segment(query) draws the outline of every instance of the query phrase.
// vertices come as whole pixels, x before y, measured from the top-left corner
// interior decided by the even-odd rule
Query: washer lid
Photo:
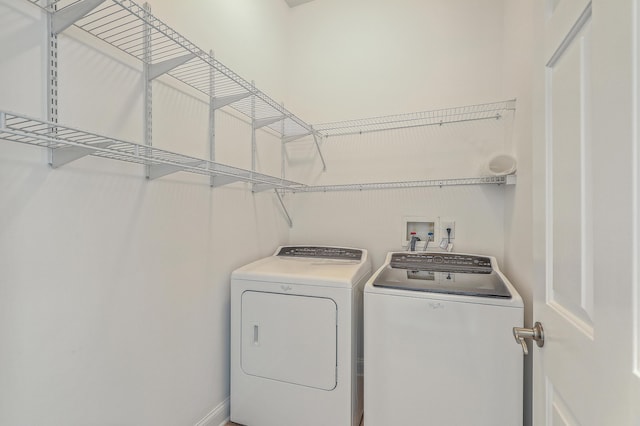
[[[491,259],[483,256],[467,255],[451,253],[392,253],[389,265],[382,269],[373,282],[373,286],[416,291],[494,298],[511,298],[511,293],[499,274],[494,271],[491,265]]]

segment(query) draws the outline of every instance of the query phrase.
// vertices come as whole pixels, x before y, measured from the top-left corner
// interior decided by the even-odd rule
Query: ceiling
[[[289,7],[294,7],[299,5],[305,3],[312,1],[313,0],[285,0]]]

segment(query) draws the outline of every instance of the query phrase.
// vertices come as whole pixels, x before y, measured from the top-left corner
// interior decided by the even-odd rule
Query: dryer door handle
[[[255,323],[253,325],[253,344],[254,346],[258,346],[260,345],[259,338],[259,324]]]

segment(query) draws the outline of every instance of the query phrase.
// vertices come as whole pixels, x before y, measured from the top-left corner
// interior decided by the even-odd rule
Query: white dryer
[[[523,412],[523,351],[513,338],[512,327],[523,327],[523,300],[512,285],[500,271],[494,257],[457,253],[397,252],[388,254],[385,264],[367,282],[364,293],[365,397],[364,417],[366,426],[411,425],[472,425],[476,426],[521,425]]]
[[[275,254],[242,267],[233,272],[231,278],[231,394],[230,399],[231,421],[249,426],[342,426],[358,426],[363,413],[362,376],[358,377],[357,362],[361,357],[362,303],[363,286],[372,272],[367,250],[338,247],[298,246],[279,247]]]

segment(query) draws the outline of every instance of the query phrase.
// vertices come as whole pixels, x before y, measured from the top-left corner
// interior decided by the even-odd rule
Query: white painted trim
[[[211,411],[202,419],[195,424],[195,426],[224,426],[229,421],[230,413],[230,409],[229,398],[227,398],[217,406]]]
[[[639,29],[640,21],[640,9],[637,0],[632,5],[633,34],[632,39],[633,46],[632,53],[632,100],[632,145],[633,159],[632,174],[633,190],[632,207],[634,220],[633,224],[632,257],[632,299],[633,321],[633,348],[634,374],[640,379],[640,287],[639,281],[640,225],[639,217],[640,211],[640,173],[639,169],[640,159],[639,139],[640,135],[639,123],[640,119],[640,84],[638,80],[638,73],[640,69],[640,33]]]

